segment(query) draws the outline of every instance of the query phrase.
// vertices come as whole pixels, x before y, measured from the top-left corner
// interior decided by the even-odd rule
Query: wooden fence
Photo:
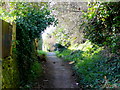
[[[2,21],[0,19],[0,90],[2,89],[2,59],[1,61],[2,55]]]
[[[11,26],[11,24],[6,22],[2,20],[0,20],[1,25],[0,26],[0,35],[1,33],[0,38],[1,38],[0,41],[1,39],[0,44],[0,52],[1,58],[4,58],[10,56],[12,53],[12,40],[14,40],[16,35],[15,33],[16,31],[16,27],[15,26],[17,25],[13,24]]]

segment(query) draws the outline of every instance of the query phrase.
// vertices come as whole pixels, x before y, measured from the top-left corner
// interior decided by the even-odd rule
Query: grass
[[[36,80],[37,79],[43,76],[43,69],[41,63],[40,63],[37,61],[35,61],[31,67],[31,69],[30,67],[31,72],[28,76],[29,80],[28,79],[28,84],[27,84],[22,88],[32,88]]]
[[[46,52],[41,50],[37,50],[38,55],[39,59],[40,62],[45,61],[46,61],[46,57],[47,53]]]
[[[47,53],[46,52],[41,50],[37,50],[39,56],[43,55],[47,55]]]

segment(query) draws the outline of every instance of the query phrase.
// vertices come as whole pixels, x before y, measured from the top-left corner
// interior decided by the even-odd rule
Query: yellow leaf
[[[72,64],[76,61],[72,61],[70,62],[68,63],[71,64]]]

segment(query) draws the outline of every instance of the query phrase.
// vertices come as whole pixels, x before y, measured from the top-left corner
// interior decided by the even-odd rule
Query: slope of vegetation
[[[75,71],[78,78],[78,82],[79,82],[81,88],[88,88],[86,87],[93,88],[116,88],[120,86],[119,81],[120,81],[120,77],[119,73],[120,63],[119,64],[120,59],[116,57],[112,58],[106,57],[102,54],[101,53],[102,48],[99,47],[95,45],[91,45],[90,43],[88,44],[80,45],[80,49],[81,47],[82,49],[75,50],[67,49],[60,52],[56,52],[58,56],[64,58],[66,60],[70,61],[69,65],[70,64],[73,64],[73,68]]]
[[[92,88],[116,88],[120,87],[120,41],[120,9],[119,11],[120,6],[120,2],[108,2],[104,3],[98,2],[93,2],[88,5],[88,7],[89,7],[87,11],[82,11],[83,13],[82,18],[85,19],[80,26],[80,27],[79,31],[82,31],[85,39],[83,39],[81,38],[83,42],[79,43],[73,42],[75,43],[71,44],[76,37],[77,38],[74,34],[73,38],[75,38],[73,40],[71,39],[67,40],[69,39],[65,37],[68,37],[73,34],[71,34],[63,29],[61,31],[58,27],[58,32],[56,29],[55,34],[56,38],[61,39],[61,40],[57,42],[65,47],[69,47],[67,49],[59,50],[56,52],[58,56],[70,61],[70,64],[73,64],[73,69],[75,70],[76,74],[78,77],[78,81],[80,85],[80,87],[85,88],[87,87]]]

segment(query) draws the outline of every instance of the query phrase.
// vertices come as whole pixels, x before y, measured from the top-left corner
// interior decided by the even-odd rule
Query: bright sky
[[[57,28],[52,25],[49,27],[48,26],[44,32],[43,31],[42,38],[45,39],[47,35],[48,32],[50,34],[51,33]]]

